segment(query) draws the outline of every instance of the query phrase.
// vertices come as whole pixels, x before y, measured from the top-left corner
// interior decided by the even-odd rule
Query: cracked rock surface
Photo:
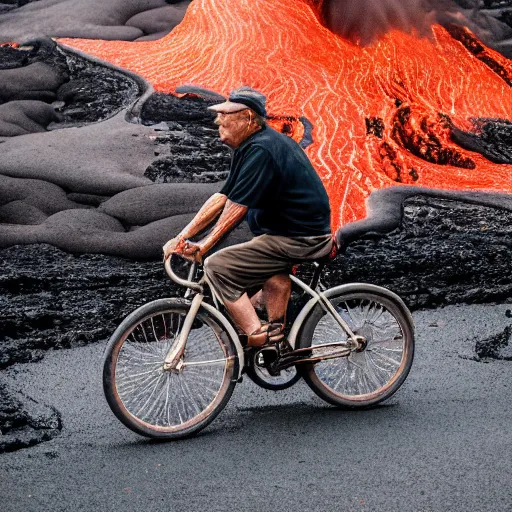
[[[0,453],[28,447],[51,439],[60,433],[62,428],[61,415],[55,408],[36,401],[25,394],[13,392],[0,378]]]
[[[492,336],[482,339],[477,339],[475,343],[475,352],[479,359],[489,358],[512,361],[512,322],[511,325],[507,326],[504,330]]]

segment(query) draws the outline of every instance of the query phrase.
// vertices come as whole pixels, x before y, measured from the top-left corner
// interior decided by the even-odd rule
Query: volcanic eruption
[[[512,82],[510,61],[481,42],[481,33],[448,22],[466,20],[467,12],[435,9],[451,0],[193,0],[182,22],[168,35],[158,40],[163,11],[172,23],[181,21],[166,4],[186,6],[189,0],[88,0],[39,0],[16,10],[26,0],[0,2],[10,8],[0,21],[0,41],[26,43],[38,36],[140,39],[136,42],[60,39],[61,44],[85,53],[84,57],[56,49],[51,40],[6,53],[11,60],[0,71],[1,126],[16,104],[5,92],[23,96],[29,88],[40,114],[29,101],[0,139],[0,242],[4,267],[0,330],[3,334],[0,367],[32,360],[48,348],[80,345],[109,337],[122,317],[141,304],[170,294],[159,260],[163,243],[186,224],[203,201],[218,189],[228,170],[229,152],[221,147],[202,98],[216,101],[237,86],[250,85],[267,94],[272,125],[301,142],[328,188],[333,209],[333,228],[346,235],[365,227],[324,275],[326,286],[347,282],[367,282],[384,285],[399,294],[414,308],[469,302],[509,301],[512,294],[510,236],[512,133],[510,89]],[[140,81],[87,57],[93,56],[146,77],[159,94],[144,94],[139,124],[127,123],[124,110],[141,92]],[[381,229],[390,211],[401,216],[399,229]],[[51,103],[60,103],[67,118],[46,129],[55,114]],[[161,183],[160,164],[172,179]],[[0,408],[6,402],[0,381]],[[468,7],[474,0],[456,0]],[[147,125],[165,120],[163,127]],[[417,195],[404,203],[405,194]],[[7,416],[7,424],[18,425]]]
[[[255,87],[267,95],[270,115],[307,119],[313,126],[312,143],[305,149],[329,191],[333,212],[333,229],[366,216],[365,200],[372,191],[398,184],[408,184],[435,189],[501,191],[512,192],[510,166],[495,164],[481,154],[464,148],[454,142],[453,131],[478,135],[483,120],[507,120],[512,118],[511,63],[498,53],[485,47],[466,29],[457,27],[450,31],[438,25],[432,25],[430,37],[422,37],[418,33],[392,29],[368,46],[361,46],[332,32],[323,25],[318,0],[255,0],[233,3],[227,0],[194,0],[181,23],[165,38],[152,42],[136,42],[64,39],[60,43],[137,73],[149,81],[157,91],[174,94],[181,85],[192,84],[226,96],[231,89],[244,85]]]

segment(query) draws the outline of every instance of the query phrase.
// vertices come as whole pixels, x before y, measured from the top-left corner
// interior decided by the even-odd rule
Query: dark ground
[[[121,511],[125,512],[206,511],[288,512],[292,510],[323,512],[339,511],[364,512],[512,512],[512,456],[510,392],[510,361],[475,358],[475,342],[501,332],[510,320],[505,313],[512,305],[458,305],[415,312],[416,352],[412,371],[402,389],[382,406],[364,411],[344,411],[326,405],[301,381],[289,390],[276,393],[260,389],[247,379],[237,386],[227,407],[208,428],[192,439],[159,444],[142,438],[125,428],[111,413],[102,395],[100,368],[104,343],[50,352],[39,364],[20,364],[3,371],[7,382],[43,403],[58,404],[63,424],[62,434],[33,448],[0,455],[0,493],[4,512],[60,512]]]

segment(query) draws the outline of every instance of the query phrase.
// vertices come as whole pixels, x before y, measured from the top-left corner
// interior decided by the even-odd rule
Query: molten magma
[[[473,129],[472,118],[512,119],[512,96],[508,78],[512,65],[495,51],[480,48],[472,52],[441,26],[434,26],[430,40],[394,30],[368,47],[357,46],[331,32],[322,25],[315,0],[194,0],[181,24],[163,39],[151,42],[130,42],[65,39],[60,42],[141,75],[154,85],[157,91],[173,93],[179,85],[192,84],[227,95],[229,91],[242,85],[255,87],[267,95],[269,114],[280,117],[307,118],[313,125],[313,142],[306,150],[329,193],[333,212],[333,229],[366,216],[365,198],[374,190],[398,184],[409,184],[431,188],[512,192],[511,166],[492,163],[481,155],[459,148],[450,138],[451,125],[467,131]],[[470,33],[462,29],[459,40],[465,36],[474,42]]]

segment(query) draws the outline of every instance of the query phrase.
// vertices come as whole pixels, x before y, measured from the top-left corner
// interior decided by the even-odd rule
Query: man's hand
[[[191,261],[195,261],[202,264],[202,257],[205,251],[202,245],[187,241],[181,237],[177,237],[170,240],[163,246],[164,260],[165,261],[173,254],[179,254]]]
[[[175,237],[167,242],[163,247],[164,261],[166,261],[173,253],[177,253],[181,254],[184,246],[186,242],[184,238],[180,237]]]
[[[188,241],[185,241],[183,249],[181,253],[186,259],[200,263],[202,263],[202,257],[205,251],[204,250],[203,245]]]

